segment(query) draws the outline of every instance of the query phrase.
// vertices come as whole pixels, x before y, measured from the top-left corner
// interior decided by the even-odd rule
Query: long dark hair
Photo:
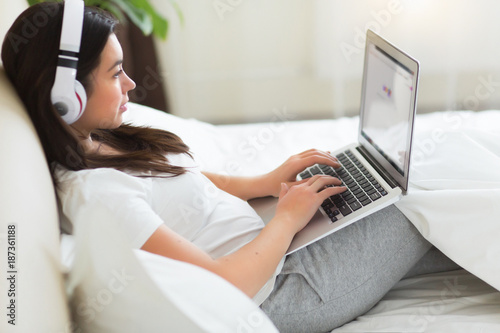
[[[176,176],[184,173],[185,169],[178,166],[170,165],[165,154],[170,153],[184,153],[190,155],[188,146],[176,135],[167,131],[145,127],[137,127],[124,124],[115,129],[104,129],[96,130],[91,133],[92,139],[108,145],[124,153],[119,155],[108,156],[85,152],[79,140],[59,115],[51,103],[50,94],[55,77],[64,3],[56,2],[45,2],[30,7],[19,16],[8,31],[2,46],[2,59],[5,70],[25,106],[39,136],[55,184],[54,170],[57,163],[70,170],[78,170],[105,167],[111,167],[119,170],[148,171],[168,176]],[[91,73],[100,63],[100,56],[111,34],[115,32],[117,21],[107,13],[96,8],[86,6],[77,74],[77,78],[84,86],[88,96],[92,94]]]

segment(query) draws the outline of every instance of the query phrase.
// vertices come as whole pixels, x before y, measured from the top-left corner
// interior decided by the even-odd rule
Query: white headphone
[[[84,14],[84,0],[65,0],[58,60],[54,84],[51,91],[51,100],[53,105],[66,123],[71,124],[80,118],[86,106],[87,98],[85,90],[83,86],[76,78],[83,24]]]

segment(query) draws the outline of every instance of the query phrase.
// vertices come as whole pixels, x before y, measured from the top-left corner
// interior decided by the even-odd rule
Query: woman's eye
[[[113,76],[117,78],[123,73],[123,70],[121,69]]]

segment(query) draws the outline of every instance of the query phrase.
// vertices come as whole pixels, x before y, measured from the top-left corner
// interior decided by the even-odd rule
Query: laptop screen
[[[389,166],[391,175],[406,189],[408,175],[412,132],[416,101],[416,94],[418,71],[418,63],[385,41],[371,40],[368,33],[365,55],[365,64],[363,84],[363,97],[362,102],[360,135],[369,146],[378,153],[376,160],[384,166]],[[394,177],[394,173],[400,174]]]

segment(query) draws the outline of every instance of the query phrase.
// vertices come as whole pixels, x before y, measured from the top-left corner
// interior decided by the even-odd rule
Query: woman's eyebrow
[[[121,59],[117,61],[108,69],[108,72],[115,68],[117,66],[121,65],[123,62],[123,60]]]

